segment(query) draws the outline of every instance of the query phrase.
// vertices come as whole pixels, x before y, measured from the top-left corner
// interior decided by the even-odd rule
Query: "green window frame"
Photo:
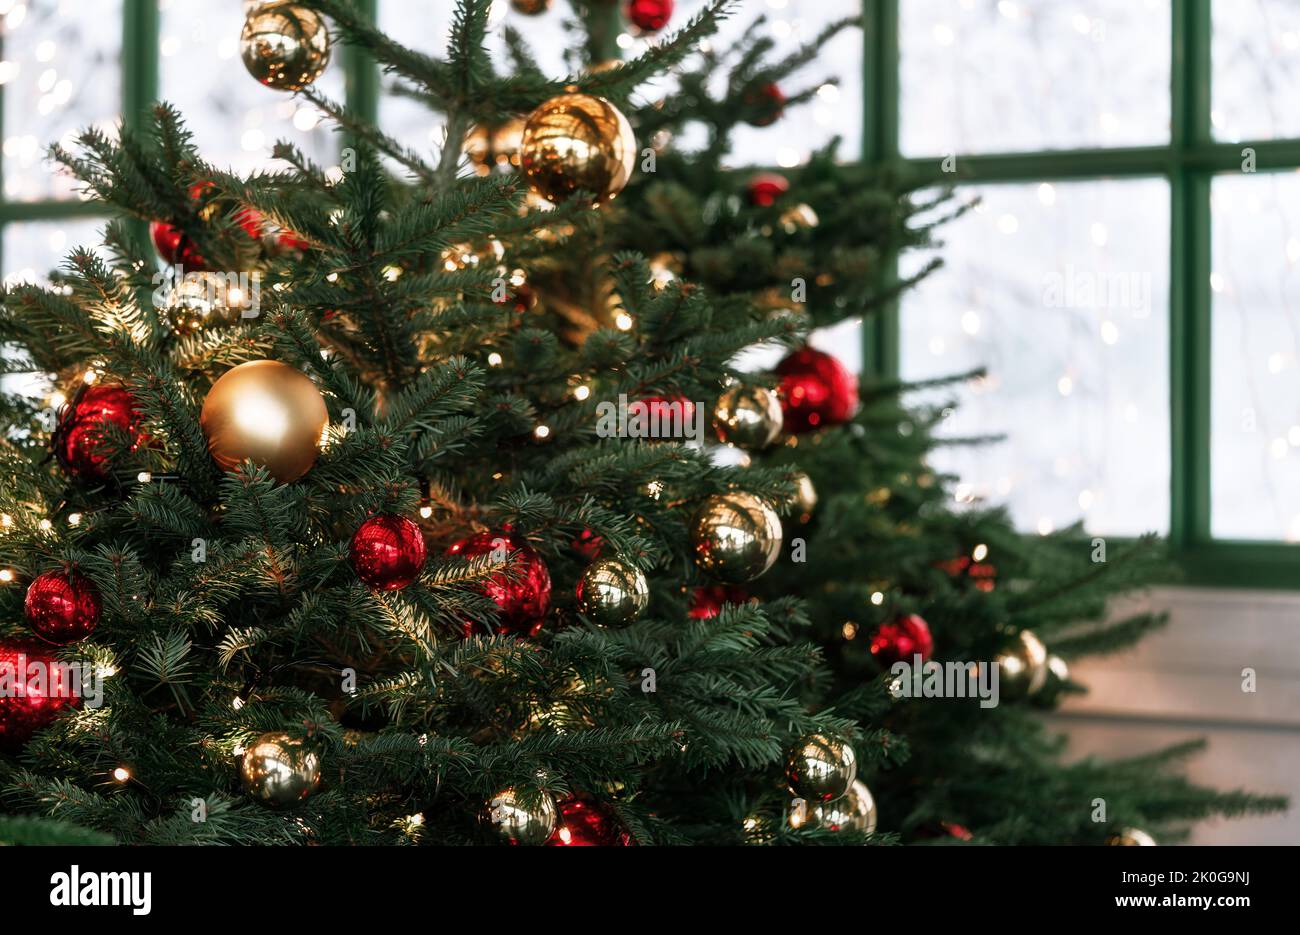
[[[1168,145],[959,156],[959,184],[1163,176],[1171,191],[1170,376],[1171,471],[1169,544],[1188,584],[1300,588],[1300,544],[1214,539],[1210,524],[1210,453],[1211,179],[1218,174],[1239,173],[1243,147],[1254,148],[1259,172],[1300,168],[1300,139],[1218,142],[1211,133],[1210,112],[1212,0],[1172,0],[1171,133]],[[938,179],[952,179],[940,171],[941,156],[904,160],[899,151],[899,0],[863,0],[864,135],[861,160],[875,165],[904,164]],[[159,91],[159,13],[157,0],[123,0],[122,115],[127,126],[138,124]],[[897,304],[864,324],[864,368],[871,377],[897,378],[901,342]],[[364,53],[345,46],[341,51],[348,105],[367,119],[376,118],[381,88],[378,70]],[[11,222],[100,217],[104,212],[84,201],[8,202],[0,175],[0,229]],[[375,21],[381,0],[357,0],[361,11]],[[0,129],[4,126],[3,101],[0,97]]]

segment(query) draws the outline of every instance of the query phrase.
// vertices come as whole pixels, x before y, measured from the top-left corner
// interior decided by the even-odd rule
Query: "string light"
[[[40,520],[39,524],[40,531],[49,531],[53,528],[53,524],[48,518]]]
[[[972,559],[977,562],[981,562],[985,560],[989,553],[989,547],[985,544],[981,543],[976,545],[972,551]]]
[[[241,696],[235,696],[232,700],[231,705],[232,709],[237,711],[242,709],[245,703]]]
[[[5,584],[12,583],[15,579],[15,572],[11,569],[2,569],[0,572],[0,582]]]
[[[842,635],[845,640],[852,640],[856,637],[858,630],[858,626],[855,622],[845,622],[842,627]]]
[[[494,367],[498,367],[502,365],[503,361],[502,355],[496,352],[491,352],[488,356],[487,361],[490,366]]]
[[[432,507],[428,505],[424,505],[419,508],[419,514],[423,519],[427,519],[431,517],[433,511]]]
[[[549,437],[551,433],[550,428],[544,424],[541,424],[536,427],[533,432],[534,437],[539,440],[543,440]]]
[[[84,383],[88,384],[92,384],[96,382],[99,376],[98,371],[92,368],[86,371],[82,378]]]
[[[120,766],[115,768],[112,775],[115,781],[122,783],[128,782],[133,777],[131,772],[126,766]]]
[[[870,597],[870,602],[875,606],[879,606],[883,605],[885,594],[881,591],[877,590],[872,593]]]
[[[633,327],[634,321],[631,315],[624,311],[620,311],[615,317],[615,324],[618,329],[624,331],[628,331]]]
[[[146,471],[142,471],[137,474],[137,480],[139,483],[146,484],[151,482],[153,478],[151,472]]]

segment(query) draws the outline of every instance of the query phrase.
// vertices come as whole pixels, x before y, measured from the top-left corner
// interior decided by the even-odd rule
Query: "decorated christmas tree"
[[[829,328],[881,313],[909,283],[889,280],[890,258],[933,243],[935,219],[964,208],[928,179],[841,163],[834,145],[789,172],[728,166],[728,141],[742,124],[772,133],[821,86],[802,77],[824,42],[857,24],[848,19],[784,58],[758,28],[724,48],[712,41],[721,18],[754,16],[744,3],[719,0],[680,24],[669,0],[576,3],[570,74],[543,74],[515,14],[503,25],[489,0],[460,0],[444,55],[408,50],[347,0],[251,4],[240,45],[247,76],[319,107],[346,135],[338,172],[280,143],[280,171],[242,176],[205,161],[177,110],[163,102],[117,138],[92,129],[53,156],[120,219],[63,263],[52,286],[10,286],[0,316],[8,372],[42,372],[65,401],[54,418],[27,395],[3,396],[0,459],[0,667],[0,842],[648,845],[652,844],[1139,843],[1176,838],[1193,819],[1280,808],[1279,800],[1191,786],[1174,768],[1186,746],[1123,762],[1065,762],[1040,713],[1070,691],[1069,660],[1131,644],[1163,621],[1108,616],[1107,598],[1145,583],[1162,561],[1154,539],[1102,553],[1077,529],[1026,539],[997,507],[959,508],[928,460],[943,407],[909,404],[909,387],[854,374],[817,339]],[[342,44],[374,61],[448,129],[435,159],[413,152],[312,86]],[[628,27],[654,39],[623,61],[616,37]],[[489,31],[503,30],[509,62],[488,55]],[[516,14],[557,15],[547,2],[511,2]],[[678,146],[689,123],[706,129],[703,146]]]

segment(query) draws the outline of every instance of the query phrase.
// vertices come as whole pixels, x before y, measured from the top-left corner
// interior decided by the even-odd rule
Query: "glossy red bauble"
[[[610,808],[600,803],[581,799],[570,799],[558,804],[558,824],[550,839],[546,842],[548,846],[628,846],[632,844],[631,836]]]
[[[774,83],[769,82],[745,94],[743,104],[750,113],[747,122],[754,127],[766,127],[772,125],[783,115],[786,97],[783,91]]]
[[[696,409],[695,403],[683,396],[674,397],[656,396],[642,398],[627,405],[627,432],[630,437],[666,440],[687,438],[693,434]]]
[[[915,655],[919,654],[924,662],[932,654],[934,646],[933,638],[927,622],[917,614],[908,614],[880,626],[871,639],[870,651],[885,667],[901,661],[911,663]]]
[[[0,642],[0,682],[5,688],[0,694],[0,751],[15,753],[38,731],[53,722],[62,710],[78,706],[80,702],[68,668],[62,664],[45,648],[33,641],[19,641]]]
[[[806,347],[788,355],[776,366],[776,372],[781,378],[780,392],[785,430],[795,434],[806,433],[825,426],[843,423],[851,419],[858,407],[858,379],[831,355]]]
[[[627,0],[624,10],[627,20],[641,32],[657,32],[665,26],[671,17],[674,7],[674,0]]]
[[[783,195],[789,191],[789,182],[784,176],[774,173],[759,173],[750,178],[747,183],[746,190],[749,203],[756,207],[770,207]]]
[[[590,561],[595,561],[599,556],[605,544],[604,538],[589,528],[584,530],[573,539],[572,548],[579,554]]]
[[[390,514],[382,514],[367,519],[356,531],[350,543],[350,560],[359,577],[368,587],[378,590],[394,590],[406,587],[418,578],[426,560],[426,548],[422,532],[414,522],[404,517]]]
[[[149,233],[159,255],[166,264],[179,265],[190,271],[205,271],[208,267],[191,238],[171,224],[154,220],[149,227]]]
[[[495,553],[510,558],[509,571],[498,572],[481,585],[483,593],[495,602],[500,611],[494,632],[524,636],[535,636],[542,627],[551,600],[551,580],[547,567],[542,559],[522,537],[504,531],[481,533],[453,544],[447,551],[448,556],[468,559]],[[485,631],[472,623],[465,623],[465,637]]]
[[[66,471],[74,476],[100,481],[107,477],[108,444],[104,431],[105,426],[111,425],[134,435],[136,445],[143,443],[146,437],[140,430],[140,419],[133,397],[123,387],[99,384],[86,387],[60,411],[58,424],[52,439],[55,456]]]
[[[717,617],[726,604],[741,604],[748,601],[748,595],[741,587],[721,585],[699,586],[692,593],[688,616],[692,619],[706,620]]]
[[[27,588],[24,607],[25,617],[32,631],[43,640],[58,645],[68,644],[83,639],[95,630],[100,618],[101,606],[98,592],[92,583],[78,572],[50,571],[37,576]]]

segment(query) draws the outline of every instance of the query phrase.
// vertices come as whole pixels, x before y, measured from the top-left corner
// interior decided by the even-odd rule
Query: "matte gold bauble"
[[[614,557],[595,561],[587,569],[578,583],[576,594],[578,610],[600,626],[618,626],[630,623],[643,613],[649,602],[648,584],[643,572],[635,566]]]
[[[1157,846],[1157,841],[1148,833],[1138,828],[1126,828],[1107,838],[1106,845],[1111,846]]]
[[[284,807],[300,802],[318,789],[321,778],[321,765],[319,753],[306,741],[282,732],[265,733],[245,750],[240,768],[241,779],[246,793],[259,802],[274,807]]]
[[[464,139],[463,150],[475,167],[478,175],[486,175],[495,170],[505,172],[520,166],[520,150],[524,125],[523,117],[515,117],[501,124],[491,126],[480,124],[474,126]]]
[[[742,583],[757,578],[770,568],[779,554],[782,541],[781,522],[775,511],[758,497],[746,492],[731,492],[710,497],[696,515],[691,525],[691,540],[696,564],[712,577],[726,583]]]
[[[596,206],[614,198],[628,182],[635,164],[636,141],[627,118],[610,102],[600,97],[578,93],[566,93],[545,101],[529,115],[524,128],[520,151],[522,167],[532,190],[556,205],[581,190],[590,193]]]
[[[233,470],[247,458],[265,468],[275,479],[286,483],[294,481],[311,469],[318,455],[322,435],[328,423],[328,415],[323,398],[313,382],[300,371],[277,361],[259,360],[237,366],[218,379],[209,391],[201,412],[200,425],[207,439],[211,456],[223,470]]]
[[[232,289],[226,277],[220,273],[201,272],[186,275],[168,291],[162,312],[167,324],[176,335],[184,337],[209,327],[234,323],[240,319],[246,300],[238,289]]]
[[[330,53],[330,40],[325,24],[317,12],[291,2],[272,2],[256,6],[249,11],[241,35],[241,56],[248,71],[261,83],[277,90],[300,91],[318,78],[328,64]]]
[[[855,779],[844,796],[831,802],[813,803],[804,799],[794,803],[789,814],[789,823],[792,828],[824,829],[832,831],[846,830],[870,834],[876,830],[878,817],[874,798],[865,783]]]
[[[527,798],[511,787],[496,794],[483,808],[481,819],[493,838],[504,844],[518,846],[540,846],[551,836],[556,824],[556,810],[553,800],[544,793],[538,792]]]
[[[998,655],[995,660],[999,668],[999,681],[1002,693],[1008,697],[1017,698],[1036,693],[1044,686],[1047,678],[1047,651],[1042,643],[1031,631],[1021,630],[1012,646]]]
[[[786,763],[786,777],[791,794],[810,803],[827,803],[835,801],[847,793],[856,777],[856,758],[852,746],[821,733],[802,738],[788,753]]]
[[[781,404],[776,394],[765,387],[737,385],[724,390],[713,412],[713,425],[721,442],[751,451],[759,450],[773,443],[781,432],[783,421]]]

